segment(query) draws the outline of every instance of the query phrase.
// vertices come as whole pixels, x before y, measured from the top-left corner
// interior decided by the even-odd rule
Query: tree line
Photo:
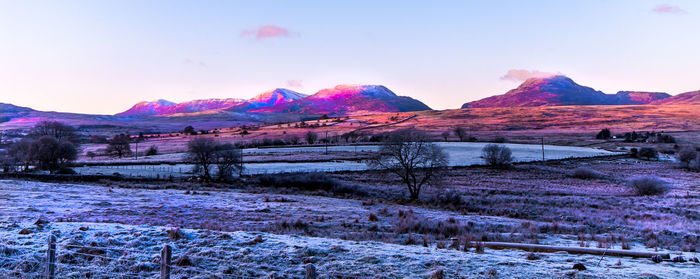
[[[80,142],[74,128],[59,122],[53,121],[42,121],[34,126],[26,137],[16,142],[11,143],[7,149],[7,152],[2,155],[3,168],[5,172],[23,171],[29,171],[31,166],[41,170],[47,170],[51,173],[62,172],[71,172],[68,168],[71,162],[77,158]]]

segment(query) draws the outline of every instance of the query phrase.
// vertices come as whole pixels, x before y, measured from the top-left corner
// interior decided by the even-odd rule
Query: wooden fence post
[[[46,254],[47,265],[46,266],[46,274],[45,278],[48,279],[55,279],[56,256],[56,239],[55,237],[52,233],[48,238],[48,248]]]
[[[305,279],[317,279],[318,275],[318,274],[314,265],[310,264],[307,264],[305,268]]]
[[[166,244],[161,251],[161,267],[160,269],[161,273],[160,278],[163,279],[170,279],[170,268],[171,262],[172,250],[170,246]]]

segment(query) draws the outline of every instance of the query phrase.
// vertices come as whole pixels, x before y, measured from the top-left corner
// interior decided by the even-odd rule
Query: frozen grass
[[[700,174],[672,168],[662,162],[617,159],[516,166],[509,170],[471,168],[450,170],[446,178],[447,190],[429,189],[423,201],[402,205],[403,187],[393,181],[383,181],[376,172],[336,174],[330,176],[370,195],[359,200],[337,198],[334,192],[299,190],[295,188],[245,187],[244,192],[217,189],[179,188],[193,186],[169,184],[141,185],[72,185],[0,180],[0,235],[0,250],[9,251],[13,258],[27,256],[20,245],[34,245],[38,251],[45,241],[37,238],[48,231],[32,225],[39,217],[52,222],[100,222],[107,226],[121,222],[123,229],[109,229],[113,244],[119,246],[134,242],[135,247],[154,247],[154,255],[164,242],[187,243],[177,248],[193,252],[181,260],[221,274],[243,270],[254,277],[267,276],[263,271],[273,272],[284,278],[302,276],[305,263],[314,261],[320,272],[349,272],[354,275],[391,273],[390,277],[425,278],[443,266],[446,278],[463,277],[480,277],[494,269],[499,276],[558,277],[568,276],[572,261],[583,262],[589,269],[585,277],[604,277],[609,269],[613,277],[636,277],[644,272],[683,278],[691,263],[654,266],[647,260],[622,259],[621,270],[602,263],[600,269],[594,267],[600,258],[554,254],[539,260],[527,261],[525,252],[485,250],[483,255],[463,251],[466,242],[505,241],[577,246],[624,248],[649,251],[668,249],[675,251],[690,251],[686,258],[699,248],[700,220],[697,182]],[[626,178],[652,173],[674,182],[675,188],[665,196],[630,196],[623,185]],[[234,259],[235,270],[198,261],[202,247],[223,246],[234,252],[250,247],[246,261],[239,261],[236,255],[216,250],[208,251],[206,256]],[[584,180],[572,178],[571,171],[582,163],[612,175],[606,180]],[[260,233],[252,233],[238,244],[226,240],[219,231],[241,231],[263,231],[262,242],[254,240]],[[139,266],[139,272],[151,272],[153,261],[135,259],[129,262]],[[74,228],[61,231],[64,240],[84,232]],[[455,237],[459,250],[434,252],[436,247],[453,247]],[[422,258],[411,268],[402,267],[404,263],[412,264],[413,253]],[[258,255],[266,254],[283,255],[280,261]],[[94,223],[84,234],[91,234],[102,225]],[[342,250],[335,251],[334,244],[353,253],[341,256]],[[290,239],[296,242],[279,246],[278,239]],[[88,266],[100,261],[79,259]],[[32,232],[28,236],[17,233],[23,228]],[[296,234],[302,237],[278,236],[274,234]],[[150,188],[159,190],[123,188],[117,186]],[[197,278],[205,275],[193,272],[189,276]],[[88,243],[91,238],[82,237],[81,243]],[[242,232],[227,234],[233,239]],[[361,260],[371,254],[375,259]],[[65,223],[51,223],[50,226],[60,226]],[[424,263],[439,261],[437,266]],[[374,251],[388,251],[378,256]],[[314,246],[319,240],[326,244]]]
[[[321,278],[427,278],[439,272],[445,278],[480,278],[490,274],[506,277],[533,278],[558,278],[571,276],[590,278],[639,278],[643,273],[654,274],[661,277],[690,278],[695,274],[697,267],[694,263],[671,263],[655,264],[648,259],[614,258],[593,256],[556,253],[531,257],[527,251],[485,249],[479,253],[473,248],[466,252],[462,248],[458,249],[400,245],[375,242],[361,242],[312,237],[280,235],[256,232],[239,232],[225,233],[212,231],[181,229],[182,238],[175,240],[168,237],[169,227],[134,226],[115,224],[75,223],[49,223],[41,231],[31,235],[19,235],[16,228],[0,225],[0,245],[12,246],[19,252],[10,256],[0,255],[0,274],[12,278],[23,276],[27,278],[38,277],[42,270],[42,254],[49,231],[58,235],[57,252],[58,265],[57,278],[99,278],[158,278],[160,250],[165,243],[173,248],[172,278],[304,278],[307,264],[313,264]],[[588,268],[581,273],[571,269],[573,263],[582,263]],[[32,225],[20,222],[19,227]]]
[[[448,172],[444,183],[449,189],[427,189],[423,201],[425,206],[469,214],[506,217],[532,221],[538,234],[585,234],[589,235],[616,234],[648,243],[650,247],[661,247],[677,250],[691,251],[700,249],[700,243],[695,240],[700,233],[700,190],[697,183],[700,179],[700,174],[670,167],[670,163],[641,161],[628,159],[585,160],[543,165],[520,165],[508,170],[472,169],[459,169]],[[625,185],[630,177],[655,174],[673,183],[674,187],[666,196],[633,196]],[[381,180],[382,176],[365,173],[361,175],[351,174],[337,174],[338,179],[384,193],[388,197],[398,198],[397,194],[391,197],[391,193],[403,193],[396,180]],[[583,164],[607,174],[606,179],[584,180],[571,177],[572,171]],[[444,191],[454,191],[459,198],[446,198]],[[525,237],[522,241],[530,241],[534,238]],[[511,228],[502,228],[501,233]],[[664,230],[670,233],[657,233]]]

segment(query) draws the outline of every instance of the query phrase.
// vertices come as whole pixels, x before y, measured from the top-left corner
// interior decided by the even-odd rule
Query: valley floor
[[[229,188],[204,188],[196,184],[161,184],[137,185],[108,182],[85,185],[6,180],[0,181],[0,276],[32,278],[40,273],[47,235],[51,232],[58,235],[59,278],[85,278],[88,269],[91,278],[110,278],[157,277],[159,249],[166,243],[173,247],[175,278],[303,278],[305,264],[314,264],[322,278],[425,278],[442,269],[446,278],[557,278],[570,276],[578,278],[634,278],[658,276],[662,278],[691,278],[697,274],[699,265],[692,262],[655,264],[651,260],[551,253],[530,254],[520,250],[494,250],[486,248],[483,254],[449,248],[451,238],[560,245],[620,248],[627,242],[632,250],[665,252],[688,259],[697,257],[700,203],[700,175],[675,168],[668,162],[650,162],[627,159],[582,159],[557,163],[520,165],[505,171],[480,168],[451,169],[446,178],[446,189],[428,189],[419,202],[407,202],[400,184],[378,172],[334,174],[334,178],[353,189],[342,193],[256,186],[252,181]],[[674,190],[664,196],[632,197],[621,184],[631,176],[654,173],[673,182]],[[570,170],[583,164],[604,174],[603,179],[583,180],[570,177]],[[437,197],[446,191],[453,191],[461,195],[461,201],[449,204]],[[582,263],[588,270],[579,272],[571,268],[576,263]]]

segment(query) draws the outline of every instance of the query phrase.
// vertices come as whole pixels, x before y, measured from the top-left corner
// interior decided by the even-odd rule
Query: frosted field
[[[364,162],[342,160],[323,162],[285,162],[263,163],[246,163],[245,174],[281,173],[290,172],[322,172],[345,171],[359,171],[368,169]],[[167,177],[171,175],[175,177],[188,176],[193,165],[181,164],[169,165],[165,164],[157,166],[145,166],[141,165],[125,166],[100,166],[78,167],[74,169],[80,174],[101,174],[110,175],[117,172],[123,175],[140,177]],[[449,155],[449,166],[466,166],[482,164],[481,151],[487,143],[457,142],[440,142],[438,143]],[[545,160],[613,155],[617,153],[599,149],[582,147],[545,145]],[[324,153],[327,147],[319,146],[317,147],[261,148],[245,149],[244,156],[267,155],[286,155],[295,154]],[[542,145],[518,144],[503,144],[511,149],[517,162],[525,162],[538,161],[542,159]],[[380,148],[375,145],[366,145],[362,146],[328,146],[328,152],[375,152]],[[153,156],[156,158],[177,161],[181,161],[185,154],[179,153]]]
[[[339,223],[354,223],[353,219],[360,217],[360,224],[367,223],[367,214],[389,206],[391,211],[410,208],[401,205],[362,205],[362,201],[315,196],[256,194],[231,191],[213,191],[203,195],[187,195],[181,190],[112,189],[94,185],[77,185],[16,181],[0,181],[0,278],[36,278],[41,271],[47,236],[52,233],[58,236],[58,278],[85,278],[88,271],[92,278],[158,278],[159,251],[164,244],[173,246],[173,261],[186,256],[191,264],[173,266],[173,278],[303,278],[305,264],[313,262],[322,278],[427,278],[437,269],[444,270],[445,278],[640,278],[649,273],[664,278],[695,278],[699,265],[692,263],[653,263],[648,259],[572,255],[565,253],[540,253],[540,260],[526,260],[526,251],[485,249],[484,254],[447,249],[437,249],[433,243],[429,246],[388,244],[372,241],[356,241],[342,240],[337,237],[313,237],[259,232],[255,229],[280,218],[310,218],[324,216],[326,221],[319,226],[340,227]],[[456,218],[459,222],[520,224],[523,220],[509,218],[459,214],[444,211],[414,207],[415,213],[433,219]],[[220,219],[214,219],[216,223],[245,227],[247,231],[234,230],[227,232],[205,229],[183,229],[178,239],[168,237],[168,231],[175,227],[192,227],[195,220],[206,222],[214,211]],[[575,235],[567,239],[551,237],[541,239],[542,244],[577,246]],[[286,198],[288,202],[263,202],[267,196]],[[583,263],[589,270],[578,272],[570,268],[576,263]],[[391,226],[389,217],[379,216],[379,226]],[[34,224],[39,217],[50,222],[43,225]],[[635,249],[650,251],[639,244],[634,244]],[[75,222],[60,222],[59,218],[70,219]],[[22,229],[30,230],[30,234],[19,234]],[[683,253],[687,259],[694,253]],[[259,236],[262,241],[252,241]],[[179,221],[188,221],[184,226]]]
[[[322,238],[252,232],[214,232],[202,230],[182,230],[182,238],[178,240],[167,238],[169,227],[156,227],[87,223],[55,223],[44,226],[44,232],[26,236],[17,234],[19,229],[0,225],[0,247],[4,253],[0,255],[0,274],[11,274],[6,279],[18,274],[28,274],[30,279],[41,271],[42,251],[49,230],[64,236],[58,240],[57,263],[57,278],[89,278],[84,275],[89,272],[91,278],[159,278],[159,252],[164,243],[172,246],[174,260],[186,256],[190,264],[172,267],[172,278],[304,278],[305,265],[312,262],[321,278],[429,278],[438,269],[443,270],[446,278],[691,278],[697,275],[697,267],[671,263],[654,264],[648,259],[623,258],[621,264],[617,265],[617,258],[604,258],[598,267],[599,256],[573,256],[566,253],[550,253],[535,261],[525,259],[528,252],[517,250],[487,250],[482,254],[430,247],[410,246],[372,242],[361,242]],[[105,247],[105,253],[93,255],[79,252],[85,250],[67,245],[94,245],[93,252]],[[587,271],[576,271],[571,268],[574,263],[582,263],[587,267]],[[257,243],[253,240],[259,237],[263,242]]]

